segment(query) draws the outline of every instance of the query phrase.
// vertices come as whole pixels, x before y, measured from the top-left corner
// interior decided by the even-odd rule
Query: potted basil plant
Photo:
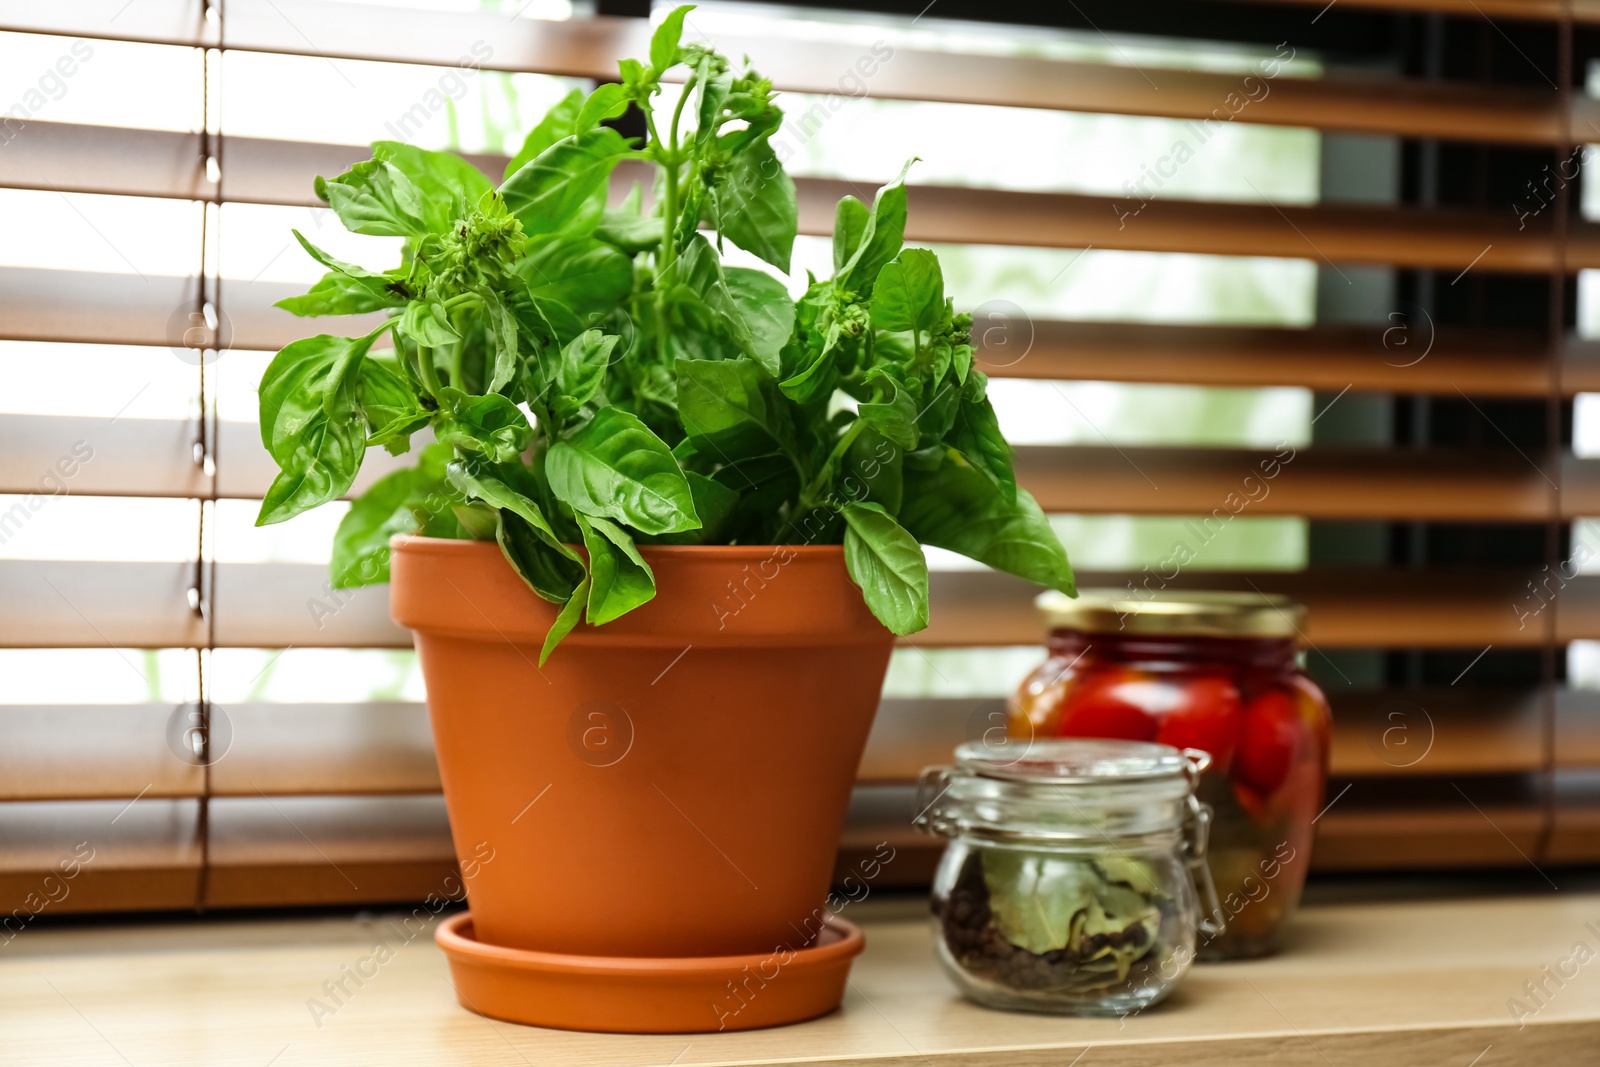
[[[969,341],[970,317],[953,310],[933,251],[904,247],[905,174],[865,203],[847,196],[836,207],[832,278],[812,281],[797,301],[772,273],[722,262],[730,244],[787,273],[797,229],[797,193],[768,140],[782,120],[769,81],[697,43],[681,44],[682,7],[654,33],[648,62],[622,61],[619,82],[564,98],[534,127],[498,185],[458,156],[383,140],[366,160],[314,188],[350,231],[404,238],[399,265],[379,270],[340,261],[295,234],[327,272],[310,290],[279,305],[301,316],[382,314],[361,336],[318,335],[287,345],[260,382],[261,441],[280,467],[257,523],[277,523],[347,494],[369,448],[416,454],[419,462],[379,479],[350,505],[332,547],[335,586],[392,581],[392,614],[417,634],[449,815],[458,847],[490,841],[499,857],[473,880],[469,897],[478,939],[506,947],[593,955],[698,956],[770,950],[824,900],[844,813],[894,639],[928,625],[927,543],[1059,590],[1073,589],[1067,557],[1034,499],[1019,486]],[[649,165],[653,186],[607,200],[614,169]],[[650,132],[640,145],[606,124],[634,105]],[[684,83],[672,106],[658,106],[669,71]]]

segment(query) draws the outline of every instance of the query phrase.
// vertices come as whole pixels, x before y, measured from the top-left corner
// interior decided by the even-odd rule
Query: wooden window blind
[[[1322,870],[1586,863],[1600,856],[1600,692],[1583,684],[1583,642],[1600,641],[1600,579],[1589,575],[1578,520],[1600,515],[1600,460],[1573,451],[1573,398],[1600,389],[1600,344],[1581,331],[1581,272],[1600,269],[1600,228],[1580,211],[1582,145],[1600,138],[1600,106],[1582,90],[1600,3],[1588,0],[1245,0],[1212,4],[1211,37],[1250,36],[1257,17],[1302,28],[1294,46],[1321,69],[1276,72],[1264,97],[1233,108],[1248,70],[1135,63],[1118,54],[1137,29],[1169,49],[1185,33],[1088,5],[1111,34],[1103,60],[899,45],[866,84],[871,98],[1206,122],[1225,109],[1233,123],[1320,131],[1325,175],[1339,157],[1391,160],[1392,192],[1348,201],[1327,184],[1314,203],[915,184],[911,185],[908,241],[934,244],[1303,261],[1316,273],[1317,320],[1309,325],[1165,322],[1158,306],[1137,322],[1023,315],[1026,355],[984,367],[996,379],[1174,384],[1219,389],[1290,387],[1312,391],[1310,437],[1249,516],[1308,522],[1306,566],[1288,571],[1184,569],[1174,586],[1272,589],[1309,604],[1308,663],[1335,707],[1333,777],[1314,862]],[[325,652],[409,649],[409,635],[388,620],[386,590],[330,591],[314,558],[236,560],[218,548],[238,516],[251,514],[274,473],[251,422],[221,416],[252,385],[267,352],[317,329],[271,306],[304,286],[230,273],[223,220],[256,207],[314,208],[310,183],[368,155],[363,145],[230,133],[220,71],[228,54],[450,68],[472,55],[482,69],[600,80],[649,47],[646,21],[599,14],[546,21],[488,12],[293,0],[0,2],[0,48],[29,34],[60,40],[64,65],[40,70],[42,105],[69,79],[73,41],[162,47],[193,60],[178,121],[89,123],[63,120],[25,94],[0,120],[0,189],[24,197],[141,197],[182,211],[188,248],[177,268],[91,269],[26,255],[0,261],[0,345],[28,345],[63,395],[86,375],[127,374],[135,410],[0,405],[0,886],[0,916],[26,907],[77,857],[60,910],[249,906],[410,899],[436,890],[454,863],[425,714],[413,677],[386,694],[292,702],[261,699],[259,676]],[[1018,446],[1017,475],[1053,515],[1187,518],[1210,515],[1274,449],[1103,441]],[[908,858],[891,875],[912,884],[932,870],[933,847],[910,833],[908,786],[919,770],[994,721],[1017,670],[974,695],[886,696],[864,763],[841,863],[889,838]],[[932,623],[907,652],[1037,646],[1042,635],[1026,583],[980,569],[935,572]],[[716,37],[727,54],[747,53],[781,91],[828,96],[864,51],[853,41],[775,33]],[[70,500],[86,523],[107,515],[98,553],[6,555],[3,544]],[[799,177],[801,233],[827,234],[838,197],[862,189],[853,177]],[[144,551],[123,518],[135,504],[178,517],[185,544]],[[101,674],[132,671],[147,699],[93,701]],[[261,672],[222,687],[219,666],[249,651]],[[1148,574],[1087,567],[1079,584],[1122,586]],[[396,462],[370,453],[358,491]],[[1349,44],[1376,27],[1382,34],[1354,59]],[[505,156],[473,157],[492,176]]]

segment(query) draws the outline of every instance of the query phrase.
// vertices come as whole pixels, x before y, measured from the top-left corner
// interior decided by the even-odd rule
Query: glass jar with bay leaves
[[[937,959],[959,990],[975,1002],[994,1008],[1085,1015],[1127,1015],[1162,1000],[1193,962],[1198,931],[1215,935],[1214,919],[1200,917],[1200,894],[1208,916],[1222,916],[1204,860],[1211,810],[1194,797],[1195,782],[1210,761],[1206,753],[1139,741],[1074,739],[961,745],[954,765],[926,769],[919,784],[917,826],[950,839],[934,881],[932,905]]]

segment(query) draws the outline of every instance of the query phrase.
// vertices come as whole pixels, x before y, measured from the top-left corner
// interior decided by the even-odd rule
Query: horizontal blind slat
[[[1323,326],[1304,328],[1056,321],[997,311],[977,321],[978,367],[991,376],[1042,379],[1105,379],[1232,386],[1292,385],[1338,391],[1348,386],[1360,390],[1544,397],[1551,386],[1546,342],[1535,333],[1433,330],[1426,323],[1392,320],[1369,327]],[[183,331],[194,297],[191,279],[0,267],[0,339],[168,346],[183,351]],[[295,284],[222,280],[222,314],[234,349],[271,351],[319,330],[357,336],[378,324],[375,315],[304,320],[272,307],[273,302],[304,290]],[[1600,343],[1570,338],[1558,370],[1563,393],[1600,390]]]
[[[417,899],[449,891],[453,852],[442,796],[223,798],[212,800],[207,905],[224,907]],[[49,888],[59,898],[48,907],[57,912],[122,908],[193,906],[199,859],[193,801],[139,800],[131,806],[117,802],[0,803],[0,911],[9,912]],[[1364,779],[1367,803],[1338,802],[1321,818],[1311,863],[1317,870],[1412,869],[1439,866],[1518,866],[1537,853],[1547,814],[1536,801],[1486,797],[1475,784],[1473,803],[1389,796]],[[885,840],[897,848],[894,870],[922,882],[943,843],[916,833],[910,825],[910,789],[858,789],[840,842],[844,853]],[[1565,832],[1558,861],[1590,862],[1600,854],[1599,839],[1580,832],[1597,824],[1594,806],[1561,801],[1554,816]],[[86,855],[92,855],[69,880],[61,877],[61,864]]]
[[[7,739],[0,749],[0,801],[62,799],[198,797],[204,792],[204,770],[194,758],[181,758],[178,747],[188,740],[184,733],[197,722],[197,705],[133,704],[129,705],[0,705],[0,735]]]
[[[1529,648],[1543,643],[1543,618],[1526,587],[1533,574],[1515,570],[1324,567],[1301,572],[1183,572],[1170,586],[1284,593],[1309,606],[1308,638],[1320,648]],[[204,640],[203,628],[186,603],[191,564],[0,560],[0,594],[14,610],[0,616],[0,647],[193,647]],[[312,563],[218,563],[214,599],[217,647],[408,647],[411,637],[389,619],[386,587],[328,590],[326,568]],[[906,641],[922,648],[1037,645],[1043,630],[1032,604],[1039,587],[1008,575],[981,570],[933,573],[931,626]],[[1558,641],[1600,638],[1600,575],[1569,580],[1547,610],[1556,612]],[[1083,572],[1079,585],[1118,587],[1159,580],[1148,574]]]
[[[185,341],[194,309],[196,282],[191,278],[0,266],[0,340],[94,343],[167,347],[192,362],[197,358]],[[339,332],[356,337],[379,325],[382,316],[374,314],[303,319],[271,306],[278,300],[304,292],[310,286],[223,278],[217,284],[218,311],[217,347],[272,351],[316,332]]]
[[[187,313],[196,307],[197,281],[193,278],[52,270],[0,265],[0,335],[6,340],[88,342],[158,346],[181,345],[188,324]],[[290,287],[284,286],[282,296],[290,295]]]
[[[212,796],[229,797],[427,794],[441,790],[425,704],[382,700],[359,703],[218,703],[212,705]],[[1538,690],[1397,689],[1336,689],[1331,760],[1333,777],[1519,774],[1542,768]],[[0,705],[0,722],[10,743],[0,754],[0,801],[79,800],[103,798],[199,796],[201,771],[172,747],[193,705]],[[864,784],[913,783],[923,767],[947,761],[956,745],[1006,726],[1006,700],[999,697],[887,697],[879,708],[858,774]],[[1558,767],[1600,770],[1600,692],[1561,689],[1556,696],[1564,711],[1557,732]],[[1404,722],[1404,742],[1382,743],[1395,722]]]
[[[929,51],[785,38],[718,35],[717,44],[729,55],[747,54],[779,90],[851,96],[844,79],[864,61],[872,65],[866,78],[872,97],[1205,120],[1248,91],[1242,74]],[[618,59],[648,54],[649,25],[639,20],[602,16],[561,21],[525,20],[487,12],[438,12],[318,3],[313,0],[233,0],[227,11],[228,48],[258,52],[441,65],[474,63],[483,69],[523,71],[600,79],[614,78]],[[1556,93],[1509,87],[1484,88],[1353,74],[1329,74],[1320,78],[1275,77],[1269,94],[1232,111],[1231,121],[1520,144],[1565,144],[1580,138],[1597,111],[1593,102],[1578,101],[1566,127]],[[167,14],[113,21],[115,4],[35,5],[26,0],[2,0],[0,29],[190,45],[214,40],[208,24]]]
[[[1516,607],[1535,608],[1525,585],[1533,575],[1519,571],[1438,568],[1425,571],[1351,567],[1322,567],[1302,572],[1258,574],[1184,571],[1170,585],[1173,589],[1194,588],[1281,593],[1309,607],[1306,635],[1319,648],[1429,648],[1540,647],[1545,639],[1542,618],[1519,618]],[[930,627],[910,639],[921,647],[956,647],[968,645],[1031,645],[1039,643],[1042,628],[1031,606],[1037,587],[1007,575],[981,572],[946,572],[935,576]],[[1556,603],[1544,610],[1556,611],[1558,642],[1600,637],[1600,578],[1583,576],[1567,583]],[[1129,582],[1160,584],[1150,575],[1080,573],[1079,586],[1125,589]]]
[[[1564,456],[1559,469],[1544,470],[1527,457],[1499,450],[1439,449],[1392,452],[1374,447],[1317,446],[1283,450],[1192,447],[1026,445],[1014,449],[1018,479],[1048,512],[1211,516],[1227,522],[1233,515],[1436,521],[1543,521],[1550,516],[1549,493],[1559,474],[1561,517],[1573,518],[1600,514],[1600,460]],[[184,421],[0,415],[0,493],[51,494],[50,473],[69,468],[68,491],[82,495],[133,496],[198,496],[204,493],[204,476],[192,461],[193,425]],[[260,499],[278,472],[252,423],[223,422],[219,425],[217,495],[226,499]],[[357,495],[378,478],[415,460],[371,449],[350,495]],[[0,510],[0,534],[24,523],[28,500]]]
[[[32,514],[44,506],[43,498],[58,492],[89,495],[195,497],[205,495],[207,479],[202,468],[193,462],[193,447],[197,434],[195,422],[177,420],[0,414],[0,493],[40,494],[0,511],[0,535],[8,536]],[[270,461],[256,438],[253,449]]]
[[[1361,811],[1331,811],[1320,820],[1312,857],[1312,870],[1420,870],[1442,867],[1515,866],[1539,850],[1540,839],[1549,820],[1542,809],[1534,805],[1479,805],[1477,810],[1463,803],[1460,807]],[[1588,858],[1593,859],[1598,850],[1591,849]]]
[[[1334,692],[1331,773],[1336,777],[1371,776],[1512,774],[1538,771],[1544,763],[1539,728],[1540,697],[1537,691],[1425,689],[1343,689]],[[913,782],[925,766],[948,762],[957,743],[981,740],[987,731],[1006,725],[1006,701],[1002,698],[890,698],[881,704],[859,773],[862,781],[877,784]],[[1410,748],[1383,747],[1384,729],[1394,723],[1384,717],[1395,709],[1403,712]],[[1600,694],[1569,692],[1562,697],[1585,713],[1600,715]]]
[[[1459,792],[1450,780],[1429,782],[1419,789],[1407,779],[1358,779],[1347,795],[1331,804],[1318,820],[1311,860],[1312,870],[1414,870],[1443,867],[1526,867],[1531,856],[1539,863],[1541,837],[1551,822],[1550,811],[1539,801],[1528,780],[1462,779],[1467,788]],[[859,787],[841,843],[844,854],[869,854],[876,842],[886,841],[898,851],[891,869],[912,883],[926,884],[945,842],[917,832],[907,824],[907,813],[915,810],[911,787]],[[1600,856],[1600,838],[1580,839],[1569,833],[1567,862],[1580,862]],[[1593,809],[1565,805],[1564,797],[1556,810],[1594,824]],[[1342,787],[1337,785],[1329,792],[1332,799]]]
[[[53,869],[63,860],[75,859],[92,871],[191,870],[199,868],[200,852],[197,834],[198,804],[191,800],[152,798],[129,793],[121,798],[101,800],[0,803],[0,874],[6,875]]]
[[[63,647],[160,648],[197,647],[205,643],[205,622],[189,607],[188,594],[196,570],[191,562],[93,562],[0,560],[0,599],[10,610],[0,615],[0,647],[40,648]],[[131,659],[127,669],[145,677]]]
[[[1550,516],[1550,495],[1559,471],[1544,472],[1528,459],[1513,452],[1438,449],[1395,452],[1375,447],[1315,446],[1277,451],[1190,447],[1019,446],[1013,452],[1017,476],[1047,511],[1153,515],[1209,515],[1224,523],[1234,515],[1291,515],[1327,519],[1409,519],[1439,521],[1542,521]],[[1600,462],[1566,457],[1560,466],[1560,511],[1570,516],[1600,513]]]
[[[1400,13],[1409,12],[1434,13],[1476,19],[1485,17],[1552,21],[1559,20],[1569,13],[1576,23],[1600,23],[1600,0],[1341,0],[1343,7]],[[1288,4],[1323,9],[1329,8],[1328,0],[1249,0],[1263,5]]]
[[[1530,220],[1522,227],[1513,212],[1494,213],[1448,208],[1390,207],[1325,203],[1312,206],[1198,201],[1158,197],[1142,204],[1138,198],[957,188],[913,185],[908,192],[907,240],[916,242],[1100,249],[1204,255],[1256,256],[1406,267],[1544,273],[1558,266],[1556,243],[1549,220]],[[870,196],[872,187],[849,181],[813,179],[798,182],[801,233],[830,234],[836,202],[844,195]],[[1575,221],[1569,225],[1563,270],[1600,267],[1600,225]]]
[[[184,420],[0,414],[0,493],[39,495],[0,509],[0,543],[27,520],[22,510],[39,511],[55,493],[132,497],[198,497],[206,495],[206,476],[193,460],[196,424]],[[213,455],[217,462],[217,496],[224,499],[261,499],[279,471],[262,445],[256,423],[219,422]],[[348,497],[358,495],[375,481],[396,469],[414,464],[415,454],[392,455],[378,448],[369,450]],[[431,440],[431,431],[422,431],[412,441],[417,448]]]
[[[1112,196],[915,185],[909,190],[908,241],[1273,257],[1463,270],[1545,272],[1558,266],[1551,216],[1519,218],[1516,213],[1323,203],[1315,206],[1193,201],[1166,197]],[[99,192],[151,194],[152,170],[170,175],[164,191],[153,195],[194,197],[196,167],[152,167],[143,162],[143,137],[165,158],[178,156],[187,136],[86,127],[78,130],[40,123],[24,128],[0,163],[0,185],[49,189],[62,182]],[[319,173],[333,175],[368,152],[352,146],[315,146],[229,138],[224,192],[244,198],[254,195],[270,203],[311,203],[311,180]],[[845,195],[871,200],[872,183],[835,179],[797,178],[800,233],[831,235],[837,201]],[[1578,220],[1570,224],[1563,269],[1600,268],[1600,226]],[[89,169],[90,179],[80,178],[74,160],[96,151],[96,140],[127,149],[129,180],[121,185],[121,168],[102,163]],[[619,173],[614,184],[618,197],[641,175],[636,167]],[[500,173],[495,157],[476,157],[491,175]]]
[[[1068,380],[1114,378],[1119,381],[1202,384],[1212,386],[1296,386],[1337,392],[1343,390],[1397,392],[1546,397],[1552,381],[1546,338],[1533,332],[1439,329],[1404,313],[1368,326],[1321,325],[1307,328],[1118,322],[1049,321],[995,311],[974,321],[974,335],[979,345],[978,366],[991,377]],[[1560,384],[1569,394],[1600,387],[1600,345],[1572,340],[1564,356]]]

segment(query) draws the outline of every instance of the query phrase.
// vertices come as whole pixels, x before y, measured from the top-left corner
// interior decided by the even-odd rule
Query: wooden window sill
[[[792,1063],[898,1065],[1182,1065],[1268,1062],[1285,1067],[1360,1064],[1560,1064],[1589,1062],[1600,1042],[1600,962],[1577,964],[1600,949],[1600,891],[1541,895],[1315,904],[1301,912],[1291,950],[1273,959],[1195,968],[1167,1003],[1129,1020],[1087,1020],[990,1012],[958,1000],[932,961],[923,902],[911,899],[866,901],[848,910],[869,936],[841,1012],[803,1025],[749,1033],[670,1036],[607,1036],[532,1029],[483,1019],[457,1007],[443,958],[426,931],[405,943],[389,915],[35,926],[0,948],[0,1062],[12,1067],[36,1064],[193,1064],[207,1067],[330,1064],[623,1067]],[[333,1005],[323,988],[387,941],[393,956],[341,1005],[315,1019],[311,1004]],[[1508,1001],[1539,1009],[1519,1028]],[[1523,985],[1543,981],[1549,992],[1541,1009]]]

